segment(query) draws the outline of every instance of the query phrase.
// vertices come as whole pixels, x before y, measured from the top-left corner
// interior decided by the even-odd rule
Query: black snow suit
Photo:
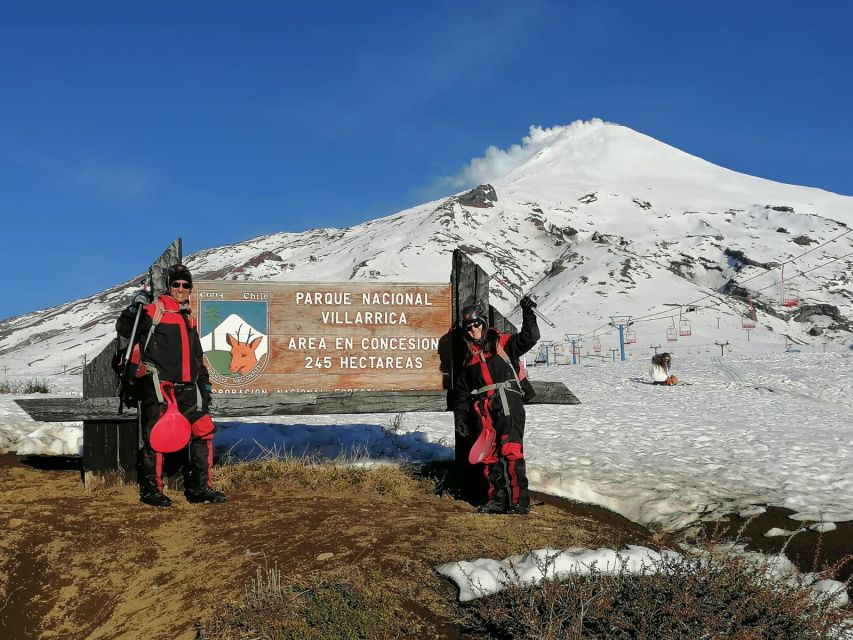
[[[211,391],[208,372],[203,362],[203,354],[196,323],[187,304],[183,307],[171,296],[163,294],[156,302],[143,307],[137,330],[137,342],[133,349],[130,366],[134,367],[133,385],[141,402],[141,445],[139,459],[139,483],[141,491],[162,491],[164,466],[168,461],[179,462],[183,472],[185,491],[197,492],[211,486],[211,472],[215,426],[209,414]],[[167,408],[158,383],[173,382],[178,408],[191,424],[192,430],[188,448],[171,454],[155,452],[150,443],[151,430]],[[132,306],[124,310],[115,325],[120,336],[130,337],[137,309]]]
[[[465,420],[479,431],[487,421],[496,431],[495,448],[483,461],[489,486],[488,500],[506,504],[509,511],[516,508],[529,509],[528,485],[523,450],[523,439],[526,415],[523,403],[523,390],[519,388],[516,376],[520,369],[519,359],[536,344],[540,336],[535,313],[531,309],[524,310],[521,331],[517,334],[503,334],[490,327],[481,345],[469,340],[469,356],[465,361],[463,371],[457,379],[455,388],[454,415],[456,421]],[[501,346],[509,361],[505,361],[498,352],[497,344]],[[500,385],[498,389],[485,389],[493,385]],[[510,364],[517,370],[514,374]]]

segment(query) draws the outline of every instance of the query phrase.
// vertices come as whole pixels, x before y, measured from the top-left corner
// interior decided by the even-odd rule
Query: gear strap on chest
[[[518,375],[503,346],[509,336],[501,336],[496,345],[496,351],[499,357],[506,362],[513,374],[515,380],[494,383],[488,367],[486,354],[481,351],[475,356],[479,361],[483,380],[486,385],[472,392],[472,395],[481,396],[485,394],[486,398],[482,402],[484,413],[488,413],[493,397],[496,391],[500,399],[504,415],[510,416],[510,408],[506,393],[509,392],[516,393],[523,396],[523,389]],[[478,407],[479,402],[475,402],[475,409],[482,419],[483,415]],[[518,386],[513,387],[513,381]],[[489,414],[489,421],[492,421]]]

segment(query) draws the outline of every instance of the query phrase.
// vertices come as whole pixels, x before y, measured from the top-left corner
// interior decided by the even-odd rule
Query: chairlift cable
[[[766,275],[772,271],[779,269],[785,264],[789,264],[796,261],[804,255],[834,241],[843,236],[853,232],[853,228],[844,233],[805,252],[799,256],[788,261],[781,263],[780,267],[769,270],[736,283],[740,285],[744,283]],[[842,256],[839,256],[820,264],[808,270],[799,272],[791,278],[788,278],[789,281],[836,261],[853,255],[853,253],[849,253]],[[675,316],[662,316],[662,314],[669,313],[669,309],[639,317],[633,320],[634,322],[656,320],[664,320],[669,317]],[[716,297],[726,304],[729,303],[721,298],[717,291],[687,303],[682,306],[691,306],[703,300]],[[764,287],[753,290],[757,292],[777,286],[776,282]]]
[[[780,262],[780,266],[755,275],[735,283],[740,285],[778,270],[785,264],[794,263],[806,255],[851,233],[853,229],[848,230],[788,260]],[[655,321],[664,320],[675,316],[662,316],[662,314],[670,312],[667,310],[633,318],[631,322]],[[724,304],[729,305],[719,292],[714,292],[680,306],[690,306],[709,298],[715,298]],[[820,264],[808,270],[799,272],[794,278],[798,277],[839,260],[852,256],[852,252]],[[608,322],[595,329],[592,333],[582,334],[585,336],[594,334],[603,329],[611,326]],[[753,291],[759,292],[778,285],[774,282],[767,286]],[[613,333],[612,327],[605,335]],[[623,249],[627,253],[634,254]]]

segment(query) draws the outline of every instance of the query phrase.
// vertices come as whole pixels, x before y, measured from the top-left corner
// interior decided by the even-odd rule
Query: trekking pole
[[[489,277],[489,281],[493,279],[512,295],[519,301],[521,300],[523,296],[519,296],[516,292],[512,290],[506,282],[499,278],[497,274],[493,274]],[[556,325],[534,307],[533,312],[540,318],[553,328],[556,328]]]

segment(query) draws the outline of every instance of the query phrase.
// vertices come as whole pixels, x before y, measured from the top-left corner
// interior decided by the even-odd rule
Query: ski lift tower
[[[552,340],[540,340],[539,345],[544,348],[545,352],[545,365],[547,366],[551,365],[550,358],[551,347],[556,343]]]
[[[566,340],[570,342],[571,346],[572,354],[572,365],[579,364],[580,349],[580,345],[582,341],[581,334],[565,334]]]
[[[610,316],[611,320],[610,324],[619,329],[620,345],[620,357],[623,362],[626,360],[625,351],[625,329],[631,325],[631,316]]]

